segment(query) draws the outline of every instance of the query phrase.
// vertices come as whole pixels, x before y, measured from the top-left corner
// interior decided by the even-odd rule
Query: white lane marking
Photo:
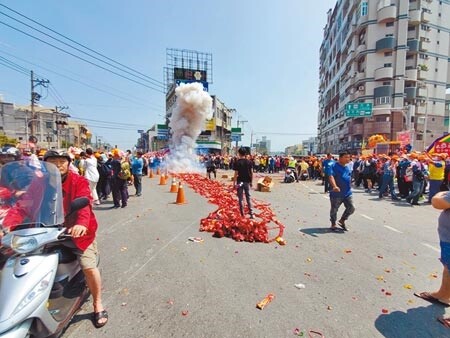
[[[392,231],[399,233],[403,233],[403,232],[396,229],[390,226],[386,225],[384,225],[384,227]]]
[[[440,254],[440,249],[437,248],[429,244],[425,243],[421,243],[422,245],[431,249],[434,251],[439,252]]]
[[[141,270],[159,254],[163,251],[179,237],[185,232],[190,229],[191,229],[193,225],[198,223],[198,221],[195,221],[187,226],[176,235],[168,242],[162,247],[152,256],[145,262],[133,273],[131,275],[123,284],[127,284],[137,276]],[[120,289],[116,290],[120,292]]]
[[[364,214],[360,214],[361,216],[369,220],[374,220],[374,219]]]

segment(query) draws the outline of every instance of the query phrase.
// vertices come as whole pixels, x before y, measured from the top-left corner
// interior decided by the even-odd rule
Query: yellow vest
[[[443,161],[439,161],[442,165],[442,167],[436,167],[434,164],[434,162],[429,162],[429,167],[428,165],[429,173],[429,179],[432,180],[442,180],[444,179],[445,167],[445,162]]]

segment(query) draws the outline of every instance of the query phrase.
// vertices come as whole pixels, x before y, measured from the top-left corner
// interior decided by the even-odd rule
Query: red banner
[[[445,142],[441,142],[437,141],[434,145],[434,152],[437,153],[445,153],[449,155],[450,155],[450,143]]]
[[[397,132],[397,142],[398,140],[401,144],[401,147],[407,146],[406,145],[411,143],[411,131],[403,131],[401,132]]]

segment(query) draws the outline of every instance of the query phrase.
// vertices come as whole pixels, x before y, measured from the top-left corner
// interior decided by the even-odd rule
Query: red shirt
[[[84,251],[95,239],[98,225],[97,221],[93,212],[91,203],[89,205],[79,210],[69,217],[67,219],[65,223],[65,227],[69,228],[75,225],[84,225],[87,229],[87,234],[78,238],[73,238],[74,243],[80,250]],[[70,210],[70,204],[75,198],[82,197],[88,197],[90,201],[92,201],[91,193],[88,182],[84,176],[81,176],[69,170],[66,178],[62,185],[63,195],[63,201],[64,213],[68,214]]]

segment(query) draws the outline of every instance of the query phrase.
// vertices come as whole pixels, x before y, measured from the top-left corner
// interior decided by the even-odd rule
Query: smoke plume
[[[198,171],[199,166],[197,162],[197,157],[195,152],[196,144],[196,140],[204,127],[205,119],[212,119],[212,99],[208,93],[203,90],[202,84],[198,83],[193,83],[189,84],[181,84],[175,91],[177,98],[176,104],[171,117],[169,125],[171,133],[170,155],[167,162],[168,170],[175,172],[187,172]]]

